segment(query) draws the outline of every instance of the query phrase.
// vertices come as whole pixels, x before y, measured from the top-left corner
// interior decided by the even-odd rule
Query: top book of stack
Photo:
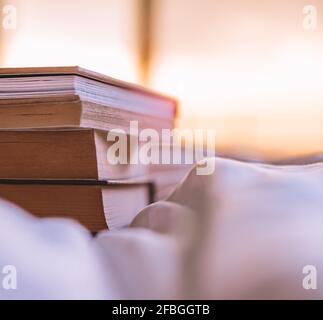
[[[139,129],[150,128],[157,130],[173,128],[177,104],[175,99],[162,95],[139,86],[120,81],[103,75],[77,67],[41,67],[37,68],[0,68],[0,130],[58,129],[75,128],[88,128],[100,130],[122,129],[129,133],[129,121],[137,121]]]

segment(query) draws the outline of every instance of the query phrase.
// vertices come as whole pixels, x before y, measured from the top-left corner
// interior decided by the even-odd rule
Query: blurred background
[[[55,0],[0,0],[3,24],[0,33],[0,67],[78,65],[121,79],[138,83],[177,97],[180,101],[180,111],[177,126],[181,128],[217,128],[217,147],[219,151],[272,159],[322,152],[323,148],[322,126],[323,122],[323,3],[319,0],[215,0]],[[16,9],[16,27],[7,26],[8,5]],[[317,10],[316,15],[306,9],[309,4]],[[309,13],[315,24],[307,28]]]

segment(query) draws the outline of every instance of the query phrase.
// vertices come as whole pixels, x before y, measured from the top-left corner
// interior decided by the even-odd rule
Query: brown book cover
[[[0,131],[0,179],[27,179],[32,180],[41,179],[47,179],[64,180],[68,179],[91,180],[112,180],[127,179],[139,176],[146,176],[149,166],[141,164],[130,164],[130,148],[128,151],[128,157],[125,164],[118,164],[114,165],[108,162],[107,155],[108,148],[112,142],[107,142],[107,132],[89,129],[87,130],[66,130],[50,131],[46,130],[32,131]]]
[[[103,181],[92,182],[86,181],[14,181],[0,180],[0,197],[14,203],[24,209],[38,217],[45,217],[68,218],[75,219],[89,230],[95,232],[106,229],[113,230],[119,229],[129,225],[137,214],[152,201],[151,194],[151,185],[148,183],[135,184],[131,183],[111,183]]]

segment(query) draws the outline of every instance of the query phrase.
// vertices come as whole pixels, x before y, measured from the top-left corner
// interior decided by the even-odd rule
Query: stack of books
[[[127,226],[141,209],[150,203],[166,196],[165,185],[168,191],[184,176],[188,169],[185,165],[174,176],[174,169],[170,168],[167,181],[167,170],[156,170],[156,165],[130,163],[131,152],[127,152],[127,161],[121,164],[113,164],[108,161],[107,152],[113,142],[107,140],[109,132],[121,130],[126,134],[127,148],[133,134],[130,128],[130,122],[135,121],[138,125],[138,131],[149,128],[160,132],[164,129],[173,129],[176,112],[176,100],[156,93],[141,87],[116,80],[106,76],[76,67],[52,67],[48,68],[20,68],[0,69],[0,197],[13,202],[39,217],[65,217],[74,218],[93,232],[105,229],[113,230]]]

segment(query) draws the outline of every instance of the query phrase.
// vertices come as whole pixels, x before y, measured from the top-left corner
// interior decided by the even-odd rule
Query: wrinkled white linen
[[[283,167],[251,164],[225,159],[215,158],[215,173],[208,176],[197,176],[194,168],[167,200],[148,206],[135,219],[130,227],[119,231],[101,233],[94,239],[81,227],[72,221],[59,219],[37,219],[6,203],[0,203],[0,270],[3,265],[12,264],[17,266],[18,278],[18,289],[10,291],[0,290],[0,298],[85,298],[118,299],[215,298],[223,299],[322,298],[323,274],[323,164]],[[305,265],[315,266],[317,270],[317,290],[305,290],[301,284],[305,276],[302,272]]]
[[[228,299],[274,299],[323,298],[323,214],[323,164],[303,166],[287,166],[283,167],[244,163],[227,159],[215,158],[215,175],[197,177],[193,170],[169,200],[187,206],[196,212],[195,248],[190,252],[190,261],[195,264],[190,292],[194,292],[193,297]],[[315,266],[317,270],[318,290],[305,290],[302,283],[305,276],[302,269],[308,265]]]
[[[1,201],[0,208],[0,299],[105,299],[115,295],[116,290],[110,277],[112,273],[107,268],[103,270],[98,252],[99,250],[88,232],[78,224],[66,219],[36,219],[22,210],[8,203]],[[5,290],[2,285],[6,275],[1,272],[6,265],[15,266],[17,273],[17,290]]]
[[[96,240],[102,249],[105,265],[109,267],[109,270],[113,270],[113,274],[123,292],[122,299],[175,299],[182,296],[182,280],[181,251],[175,238],[157,233],[146,229],[137,228],[110,232],[104,232],[99,235]]]

